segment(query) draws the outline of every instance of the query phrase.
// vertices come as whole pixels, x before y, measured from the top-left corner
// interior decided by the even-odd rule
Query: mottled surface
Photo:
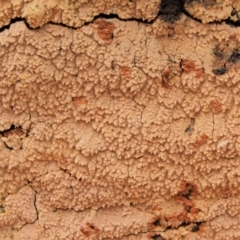
[[[23,14],[38,1],[16,3],[21,11],[13,16],[24,16],[31,27],[42,26],[36,29],[29,29],[24,21],[19,19],[11,24],[9,29],[3,28],[0,34],[0,100],[0,223],[0,240],[18,240],[145,239],[181,240],[240,239],[240,200],[239,196],[240,140],[239,134],[240,126],[240,76],[240,34],[238,28],[222,23],[203,24],[174,9],[170,23],[162,15],[166,14],[168,6],[151,1],[145,4],[155,10],[150,18],[147,11],[137,15],[137,5],[146,1],[130,1],[121,7],[117,1],[111,3],[119,17],[123,11],[125,20],[99,17],[92,22],[82,26],[88,19],[80,18],[73,24],[73,16],[66,22],[61,17],[61,22],[75,28],[45,22],[56,22],[54,16],[48,18],[45,10],[41,20],[37,14],[31,18]],[[178,9],[189,12],[200,6],[211,13],[215,13],[211,9],[221,5],[208,1],[186,1],[185,6],[173,5]],[[100,13],[108,13],[108,7],[103,5],[89,15],[90,21]],[[75,1],[76,9],[85,9],[85,4]],[[16,11],[7,0],[1,5]],[[1,7],[0,14],[12,18]],[[51,9],[47,4],[54,4],[52,0],[47,2],[44,9]],[[61,1],[57,7],[70,3]],[[143,22],[144,19],[155,20],[150,23]],[[156,17],[162,5],[161,16]],[[2,26],[7,18],[2,17]],[[129,4],[135,6],[131,11]],[[206,12],[201,17],[208,16]]]

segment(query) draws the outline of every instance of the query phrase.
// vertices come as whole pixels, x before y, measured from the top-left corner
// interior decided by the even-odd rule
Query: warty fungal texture
[[[239,31],[226,23],[213,23],[227,18],[238,23],[237,14],[231,16],[231,10],[239,11],[238,1],[190,1],[106,1],[4,1],[0,2],[0,23],[3,28],[0,32],[0,141],[0,239],[66,239],[181,239],[230,239],[239,239],[239,142]],[[111,12],[115,17],[107,16]]]

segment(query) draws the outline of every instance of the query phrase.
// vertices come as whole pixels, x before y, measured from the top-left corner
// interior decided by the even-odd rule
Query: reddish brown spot
[[[192,220],[191,220],[194,216],[195,218],[200,210],[201,209],[196,208],[194,203],[193,200],[199,193],[196,185],[186,181],[183,181],[181,184],[179,193],[174,197],[175,200],[182,203],[184,207],[184,209],[181,213],[171,216],[165,216],[166,221],[168,222],[168,226],[175,228],[179,227],[180,225],[184,223],[186,224],[190,224]]]
[[[181,62],[181,66],[184,71],[184,72],[188,73],[194,71],[195,71],[196,67],[195,62],[190,60],[184,60]]]
[[[85,236],[87,237],[91,235],[98,234],[99,234],[100,230],[94,225],[91,223],[87,222],[85,225],[80,228],[81,233]]]
[[[220,101],[216,99],[217,100],[214,100],[211,102],[212,110],[213,113],[216,114],[222,111],[222,105]]]
[[[184,222],[190,222],[190,218],[187,217],[187,215],[188,211],[184,211],[178,215],[177,218],[179,221]],[[189,205],[188,208],[190,208]]]
[[[87,237],[91,234],[91,230],[90,232],[89,230],[82,227],[81,226],[80,230],[83,235]]]
[[[197,68],[195,62],[190,60],[184,60],[181,62],[181,66],[184,72],[186,73],[195,72],[195,77],[198,78],[199,78],[204,75],[204,69],[200,67],[201,68]]]
[[[130,68],[126,66],[122,66],[121,68],[120,66],[120,71],[123,78],[127,79],[125,80],[130,80],[131,78],[131,72]]]
[[[163,72],[161,76],[162,78],[162,84],[163,88],[167,89],[171,89],[170,81],[172,77],[173,79],[174,75],[170,70],[167,70]]]
[[[178,220],[179,219],[186,222],[189,220],[185,218],[187,213],[192,213],[196,215],[196,214],[199,210],[196,209],[198,208],[194,208],[194,204],[192,200],[199,194],[197,188],[197,186],[189,182],[183,181],[181,184],[181,189],[177,195],[175,197],[176,200],[182,202],[184,206],[185,210],[182,214],[178,216]]]
[[[86,98],[84,97],[73,97],[73,99],[72,99],[74,103],[76,106],[77,107],[79,107],[87,104],[88,102]]]
[[[193,199],[191,198],[197,197],[195,196],[199,194],[198,193],[197,186],[189,182],[183,181],[181,184],[180,188],[181,188],[178,194],[177,195],[177,196],[188,199]]]
[[[199,208],[193,207],[190,209],[190,214],[191,212],[192,216],[197,216],[197,215],[201,210]]]
[[[203,68],[199,68],[197,69],[196,69],[195,73],[195,77],[198,78],[202,77],[204,74],[204,69]]]
[[[163,210],[162,209],[161,207],[157,206],[153,206],[151,209],[152,212],[159,211]]]
[[[61,10],[57,8],[53,8],[55,9],[52,9],[53,15],[57,15],[61,13]]]
[[[206,134],[202,134],[200,138],[201,139],[196,140],[193,144],[194,147],[199,147],[207,142],[209,138]]]
[[[62,166],[66,167],[69,163],[67,159],[68,158],[62,157],[61,156],[58,160],[59,165]]]
[[[113,38],[113,31],[115,27],[113,23],[108,21],[106,21],[102,19],[101,19],[97,21],[96,22],[98,26],[97,29],[98,36],[103,40],[107,42],[111,42]]]

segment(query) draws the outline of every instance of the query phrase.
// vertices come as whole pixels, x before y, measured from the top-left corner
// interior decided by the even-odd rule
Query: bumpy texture
[[[24,17],[30,26],[40,28],[30,29],[24,20],[18,19],[0,31],[0,103],[0,240],[31,240],[132,239],[179,240],[240,239],[240,191],[239,187],[240,153],[240,113],[239,109],[240,99],[240,54],[239,29],[223,22],[207,24],[196,21],[191,14],[205,22],[219,20],[211,8],[227,11],[226,4],[237,9],[237,1],[223,3],[204,0],[173,3],[174,11],[165,2],[149,1],[90,1],[2,1],[0,11],[1,26],[7,25],[12,17]],[[96,17],[100,13],[114,13],[125,19]],[[58,21],[69,26],[57,25]],[[79,15],[75,19],[73,12]]]

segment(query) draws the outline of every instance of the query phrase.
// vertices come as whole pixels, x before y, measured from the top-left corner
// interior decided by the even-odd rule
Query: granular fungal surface
[[[240,239],[240,190],[239,185],[240,155],[240,50],[238,20],[240,5],[237,1],[150,1],[39,1],[0,1],[0,101],[0,240],[31,240],[132,239],[178,240]]]

